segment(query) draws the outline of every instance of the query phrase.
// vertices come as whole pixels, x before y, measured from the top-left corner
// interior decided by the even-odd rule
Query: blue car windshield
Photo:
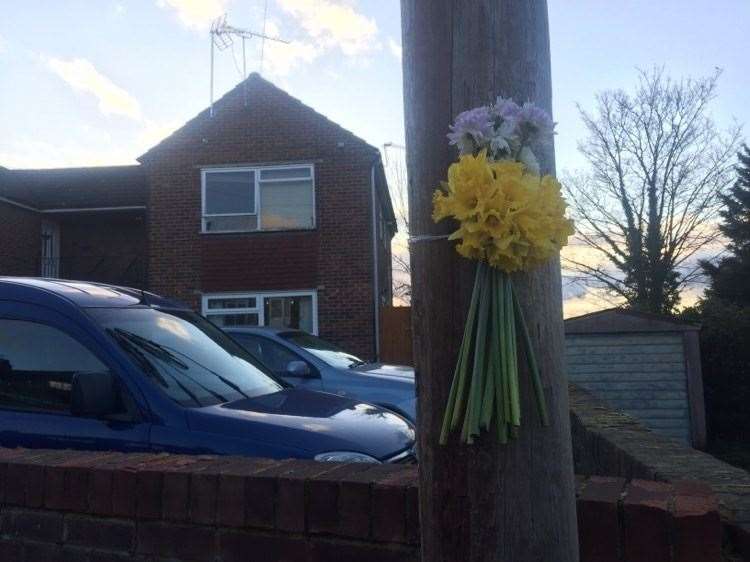
[[[357,357],[344,351],[333,344],[308,333],[304,332],[289,332],[279,334],[280,337],[304,349],[322,360],[331,366],[337,368],[353,368],[367,363]]]
[[[102,325],[107,332],[157,386],[173,400],[186,407],[201,407],[269,394],[280,390],[282,385],[266,373],[250,355],[213,325],[194,312],[181,310],[158,310],[150,308],[90,308],[87,312]]]

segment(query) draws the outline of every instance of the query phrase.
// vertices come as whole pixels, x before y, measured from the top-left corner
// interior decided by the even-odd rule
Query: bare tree
[[[568,256],[564,265],[584,284],[601,288],[627,302],[629,306],[646,311],[668,313],[678,304],[681,290],[702,274],[697,258],[714,250],[720,234],[716,226],[722,192],[731,184],[734,159],[740,140],[741,127],[736,124],[726,132],[719,132],[708,111],[710,102],[715,98],[720,69],[708,78],[673,81],[659,67],[649,72],[640,71],[639,84],[632,95],[620,90],[599,93],[595,115],[578,108],[589,135],[579,145],[579,150],[588,160],[590,171],[567,177],[565,182],[576,223],[580,242],[597,253],[602,262]]]
[[[383,146],[385,170],[388,180],[399,233],[393,242],[392,251],[392,267],[394,275],[392,277],[392,289],[394,297],[404,302],[409,302],[411,297],[411,269],[408,245],[409,227],[407,180],[407,175],[405,157],[405,146],[389,142]]]

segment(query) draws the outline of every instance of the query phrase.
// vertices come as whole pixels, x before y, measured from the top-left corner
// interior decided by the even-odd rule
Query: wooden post
[[[494,434],[482,437],[474,446],[460,445],[455,437],[446,447],[438,446],[438,437],[468,305],[476,263],[460,258],[449,241],[422,241],[411,245],[414,353],[417,373],[420,467],[420,507],[423,561],[575,562],[578,558],[574,481],[565,370],[560,268],[558,259],[530,273],[513,276],[539,358],[552,427],[542,428],[535,410],[527,372],[522,369],[522,425],[519,440],[505,447],[498,445]],[[431,221],[432,195],[458,154],[447,143],[448,126],[459,111],[493,101],[497,95],[510,96],[519,102],[532,101],[551,111],[551,85],[547,6],[544,0],[402,0],[405,108],[411,232],[416,235],[449,233],[456,226]],[[554,152],[538,155],[546,171],[554,172]]]

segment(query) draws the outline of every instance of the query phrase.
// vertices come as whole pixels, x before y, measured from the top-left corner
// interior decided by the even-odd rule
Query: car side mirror
[[[288,363],[286,371],[287,376],[303,378],[312,376],[312,372],[309,365],[306,362],[297,360],[298,361],[292,361]]]
[[[108,372],[78,372],[73,375],[72,382],[71,412],[75,417],[102,418],[122,413],[116,376]]]

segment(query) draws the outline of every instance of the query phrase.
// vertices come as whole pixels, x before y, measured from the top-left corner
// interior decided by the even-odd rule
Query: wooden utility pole
[[[552,426],[540,427],[527,372],[521,369],[522,423],[518,440],[506,446],[498,446],[495,434],[482,437],[473,447],[459,444],[456,435],[446,447],[437,444],[477,263],[461,258],[447,240],[419,241],[411,245],[413,333],[419,403],[420,501],[423,561],[577,562],[578,558],[574,482],[564,358],[560,265],[557,259],[528,274],[517,274],[513,279],[537,350]],[[498,94],[520,102],[532,101],[551,112],[550,51],[546,0],[402,0],[405,107],[411,236],[449,233],[456,225],[434,224],[431,218],[433,192],[457,156],[455,148],[447,145],[448,126],[458,112],[493,101]],[[550,147],[546,154],[538,154],[546,172],[554,172],[554,150]]]

